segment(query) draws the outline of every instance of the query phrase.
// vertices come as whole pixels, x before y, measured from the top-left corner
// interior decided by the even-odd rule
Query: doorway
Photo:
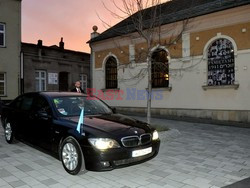
[[[60,72],[59,75],[59,91],[68,91],[68,72]]]

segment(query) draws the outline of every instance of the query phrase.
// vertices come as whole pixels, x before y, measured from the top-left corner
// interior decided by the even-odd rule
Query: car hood
[[[94,129],[96,133],[96,130],[117,136],[140,135],[146,133],[150,133],[151,131],[150,127],[145,123],[123,115],[119,114],[103,114],[105,115],[85,116],[84,119],[84,126],[86,126],[85,130],[89,130],[87,131],[90,132]],[[79,116],[75,116],[77,117],[63,118],[63,119],[71,121],[77,124],[79,119]]]

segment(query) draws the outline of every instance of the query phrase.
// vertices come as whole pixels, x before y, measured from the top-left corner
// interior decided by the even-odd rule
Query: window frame
[[[206,78],[207,86],[210,87],[232,86],[235,85],[235,77],[236,73],[235,70],[235,47],[233,42],[227,38],[222,36],[210,41],[206,51],[207,63],[207,76]],[[216,55],[213,51],[212,53],[213,48],[218,50],[217,45],[216,48],[214,44],[218,43],[219,44],[221,40],[224,40],[226,43],[224,50],[226,54],[227,51],[231,53],[229,53],[220,57],[230,56],[229,60],[233,62],[229,62],[228,66],[233,64],[233,67],[229,69],[225,66],[223,67],[225,68],[212,68],[213,64],[213,58],[218,58],[213,56],[217,55],[219,58],[218,51]],[[213,66],[218,66],[225,65],[226,64],[224,63],[219,63]],[[217,60],[217,61],[221,60],[225,61],[227,59],[221,58],[215,60]],[[229,82],[228,78],[229,79],[231,80]]]
[[[47,86],[46,82],[47,84],[47,78],[46,80],[47,76],[47,72],[44,70],[35,70],[35,89],[36,91],[46,91],[46,86]],[[44,90],[42,88],[42,82],[44,79]],[[44,77],[41,77],[41,74],[44,73]],[[36,77],[36,73],[40,74],[38,75],[40,76]],[[36,81],[38,81],[38,90],[37,89],[37,83]]]
[[[152,85],[152,89],[161,88],[169,88],[169,54],[167,50],[160,48],[158,48],[154,50],[151,57],[151,73]],[[163,52],[167,54],[166,60],[164,61],[154,61],[154,57],[153,59],[154,54],[160,53]],[[158,68],[156,67],[155,67],[157,63],[160,63],[167,66],[167,71],[164,71],[164,69],[160,69],[160,71],[154,70]],[[154,85],[154,79],[156,79],[157,85]],[[160,84],[158,83],[163,82]],[[158,51],[159,49],[159,53]]]
[[[106,62],[105,65],[105,88],[108,89],[117,89],[118,87],[118,64],[116,58],[112,56],[111,56],[109,57],[108,57]]]
[[[0,96],[6,96],[7,93],[6,88],[6,84],[7,86],[6,81],[6,73],[4,72],[0,72],[0,74],[3,74],[3,78],[5,79],[1,80],[0,79],[0,83],[3,83],[4,84],[3,91],[4,91],[2,95],[0,92]]]
[[[79,75],[80,79],[81,87],[84,91],[85,93],[87,90],[88,82],[88,78],[87,74],[80,73],[82,74]]]
[[[32,105],[32,110],[36,113],[41,112],[45,112],[49,115],[52,115],[52,109],[47,99],[44,97],[40,95],[38,95],[34,97],[34,101]]]
[[[3,44],[0,43],[0,48],[2,48],[6,47],[6,38],[5,40],[6,34],[6,24],[4,23],[0,23],[0,25],[4,26],[3,27],[3,30],[0,30],[0,34],[3,34]]]

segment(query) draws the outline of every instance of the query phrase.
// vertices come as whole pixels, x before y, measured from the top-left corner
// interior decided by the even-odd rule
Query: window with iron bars
[[[159,88],[168,87],[169,85],[169,69],[168,58],[168,54],[165,50],[161,49],[160,50],[156,50],[152,55],[152,65],[151,69],[152,81],[152,88]]]
[[[109,57],[106,63],[105,67],[106,83],[106,89],[116,89],[118,84],[116,83],[118,82],[117,79],[117,63],[115,58],[113,57]]]

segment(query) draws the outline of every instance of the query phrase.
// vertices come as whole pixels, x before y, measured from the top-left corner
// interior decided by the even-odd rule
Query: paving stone
[[[26,185],[27,184],[20,180],[16,181],[9,182],[9,184],[13,187],[18,187]]]
[[[69,180],[65,178],[63,179],[58,180],[60,184],[67,186],[65,187],[69,187],[75,184],[74,183],[74,182]]]
[[[25,164],[21,164],[23,165],[19,165],[15,167],[24,172],[28,172],[33,170],[34,169],[29,166]]]
[[[8,165],[10,166],[5,166],[4,169],[5,169],[12,174],[14,173],[12,172],[16,172],[20,170],[18,169],[14,166]]]
[[[165,177],[171,174],[160,170],[155,170],[153,171],[152,171],[149,173],[160,177]]]
[[[58,184],[51,185],[48,187],[53,188],[66,188],[68,187],[62,184],[58,183]],[[91,188],[91,187],[90,186],[90,188]]]
[[[11,151],[14,153],[19,154],[26,152],[20,149],[16,149]]]
[[[167,184],[172,186],[176,188],[180,188],[184,186],[184,184],[183,183],[172,180],[170,180],[170,179],[166,177],[167,178],[163,178],[161,181],[166,183]]]
[[[0,187],[7,185],[8,185],[7,182],[2,179],[0,179]]]
[[[51,165],[52,164],[44,160],[40,159],[40,160],[33,161],[39,165],[44,167],[45,166]]]
[[[200,167],[195,167],[194,170],[201,172],[208,173],[212,170],[209,169]]]
[[[56,181],[56,180],[49,178],[51,179],[42,180],[41,183],[48,186],[51,185],[59,183],[59,182]]]
[[[197,188],[199,187],[189,185],[185,185],[181,188]]]
[[[247,174],[245,172],[241,171],[232,171],[234,172],[230,172],[229,175],[240,177],[244,176]]]
[[[160,151],[157,157],[144,163],[137,165],[105,172],[88,172],[82,175],[76,176],[69,175],[63,168],[60,161],[27,145],[20,142],[10,145],[5,142],[3,134],[0,138],[1,147],[0,154],[0,188],[15,187],[33,187],[37,188],[52,187],[58,188],[69,187],[77,188],[79,187],[96,188],[100,187],[115,188],[129,187],[152,188],[164,187],[171,188],[216,188],[232,184],[250,176],[250,129],[244,129],[232,127],[216,126],[216,125],[182,122],[153,118],[152,122],[169,126],[170,129],[174,129],[178,131],[178,136],[172,137],[168,134],[163,134],[170,137],[162,139]],[[0,135],[3,133],[0,125]]]
[[[12,175],[7,177],[2,178],[4,181],[9,182],[17,181],[19,179]]]
[[[17,172],[12,172],[13,175],[18,178],[21,179],[28,176],[29,175],[21,171],[15,171]]]
[[[5,186],[1,186],[1,188],[14,188],[10,185],[3,185]]]
[[[41,184],[37,184],[31,187],[38,188],[48,188],[48,186]]]
[[[0,157],[0,159],[2,159],[10,157],[9,155],[5,154],[1,154]]]
[[[7,176],[12,176],[12,174],[8,171],[4,169],[0,169],[0,178],[9,177]]]
[[[69,188],[83,188],[83,186],[81,185],[74,185]]]
[[[35,186],[33,185],[40,184],[38,183],[40,182],[35,179],[31,177],[24,177],[26,178],[22,178],[22,181],[26,183],[26,184],[30,186]]]
[[[210,184],[214,186],[221,187],[225,186],[226,184],[224,182],[218,181],[214,180],[216,181],[211,181]]]
[[[162,186],[166,185],[166,183],[161,181],[159,181],[152,179],[148,179],[147,181],[151,183],[153,183],[157,185]]]
[[[204,162],[205,160],[200,159],[192,157],[188,158],[185,160],[193,162],[200,163]]]
[[[217,167],[212,165],[204,164],[205,165],[201,165],[204,166],[206,168],[212,169],[213,170],[217,168]]]
[[[189,179],[187,177],[183,176],[182,176],[179,174],[172,174],[166,177],[169,178],[171,180],[177,181],[178,182],[182,182],[187,179]]]
[[[181,168],[175,167],[176,168],[172,168],[172,170],[182,173],[185,173],[187,174],[191,171],[185,170],[183,169],[185,168]]]
[[[164,159],[160,161],[162,161],[162,162],[167,164],[168,165],[174,165],[178,163],[176,162],[168,159]]]
[[[151,183],[148,185],[144,187],[149,188],[162,188],[163,186],[162,185],[158,185],[153,183]]]

